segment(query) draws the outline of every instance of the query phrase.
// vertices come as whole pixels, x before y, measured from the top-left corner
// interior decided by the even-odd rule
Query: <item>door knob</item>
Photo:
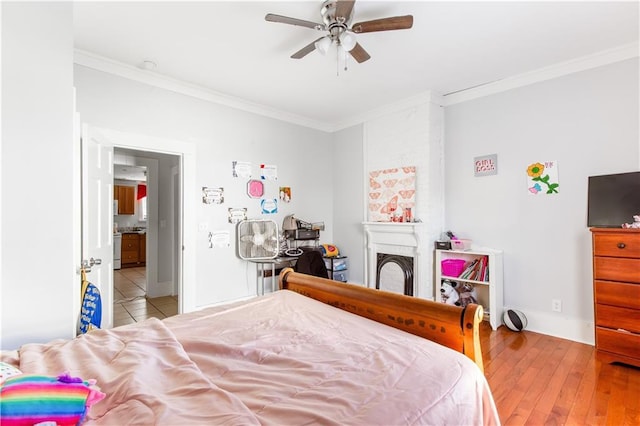
[[[92,257],[88,260],[86,260],[86,259],[82,261],[82,267],[86,272],[90,272],[91,271],[91,267],[95,265],[101,265],[102,261],[101,259],[95,259]]]

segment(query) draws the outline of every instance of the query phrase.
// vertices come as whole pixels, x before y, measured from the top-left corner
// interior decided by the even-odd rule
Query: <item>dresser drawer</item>
[[[595,283],[595,303],[624,307],[635,309],[640,309],[640,285],[636,284],[630,284],[597,280]]]
[[[619,258],[595,256],[594,259],[594,278],[598,280],[617,281],[635,283],[640,283],[640,259]]]
[[[596,335],[597,349],[600,350],[636,359],[640,359],[640,334],[634,334],[598,327],[596,327]]]
[[[640,258],[640,233],[631,232],[627,233],[622,232],[618,233],[594,234],[594,255],[597,256],[617,257],[636,258]]]
[[[595,312],[596,316],[596,325],[608,328],[617,329],[621,329],[635,333],[640,333],[640,310],[631,309],[622,307],[600,304],[596,304],[596,308]]]

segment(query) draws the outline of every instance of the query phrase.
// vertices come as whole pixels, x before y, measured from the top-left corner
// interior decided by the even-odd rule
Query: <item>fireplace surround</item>
[[[414,296],[414,258],[409,256],[404,256],[393,254],[381,253],[377,253],[376,276],[376,289],[390,291],[410,296]]]
[[[396,292],[410,293],[414,296],[433,300],[433,290],[431,286],[431,280],[426,280],[426,261],[423,254],[428,252],[423,246],[421,235],[424,229],[424,225],[420,223],[363,222],[366,241],[365,265],[365,282],[368,287],[385,290],[384,285],[381,285],[379,274],[380,270],[378,259],[379,254],[395,256],[385,262],[394,262],[404,257],[412,259],[411,266],[411,283],[406,280],[400,288],[395,288]],[[400,269],[410,267],[403,261],[397,262]]]

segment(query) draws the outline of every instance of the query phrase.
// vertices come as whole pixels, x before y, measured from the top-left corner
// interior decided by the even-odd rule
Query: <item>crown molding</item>
[[[640,57],[640,46],[638,42],[632,43],[556,64],[529,72],[509,77],[457,92],[443,95],[444,107],[517,88],[575,73],[626,60]]]
[[[574,73],[633,58],[640,57],[640,46],[638,42],[629,44],[532,71],[450,94],[442,95],[432,91],[426,91],[390,104],[382,106],[337,122],[329,123],[286,112],[264,105],[251,102],[150,71],[145,70],[85,51],[77,49],[74,52],[74,63],[83,66],[203,100],[251,113],[330,133],[361,124],[369,120],[421,104],[432,103],[444,106],[448,106]]]
[[[151,71],[141,69],[86,51],[75,49],[74,54],[74,63],[79,65],[125,78],[185,95],[251,113],[327,132],[331,132],[332,126],[326,123],[314,120],[298,115],[285,112],[263,105],[251,102],[176,79]]]

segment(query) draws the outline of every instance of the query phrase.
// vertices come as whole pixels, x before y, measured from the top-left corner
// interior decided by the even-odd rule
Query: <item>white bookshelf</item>
[[[442,280],[446,279],[460,283],[468,282],[473,284],[476,290],[478,298],[478,303],[482,305],[485,313],[485,320],[488,320],[493,330],[495,330],[501,325],[504,306],[503,299],[503,256],[502,251],[485,248],[480,249],[463,250],[436,250],[436,261],[434,265],[435,273],[435,280],[434,285],[435,289],[434,300],[440,301],[440,288]],[[483,256],[487,256],[488,281],[481,281],[469,279],[461,279],[457,277],[442,275],[441,263],[443,259],[462,259],[469,263],[476,259],[482,258]]]

